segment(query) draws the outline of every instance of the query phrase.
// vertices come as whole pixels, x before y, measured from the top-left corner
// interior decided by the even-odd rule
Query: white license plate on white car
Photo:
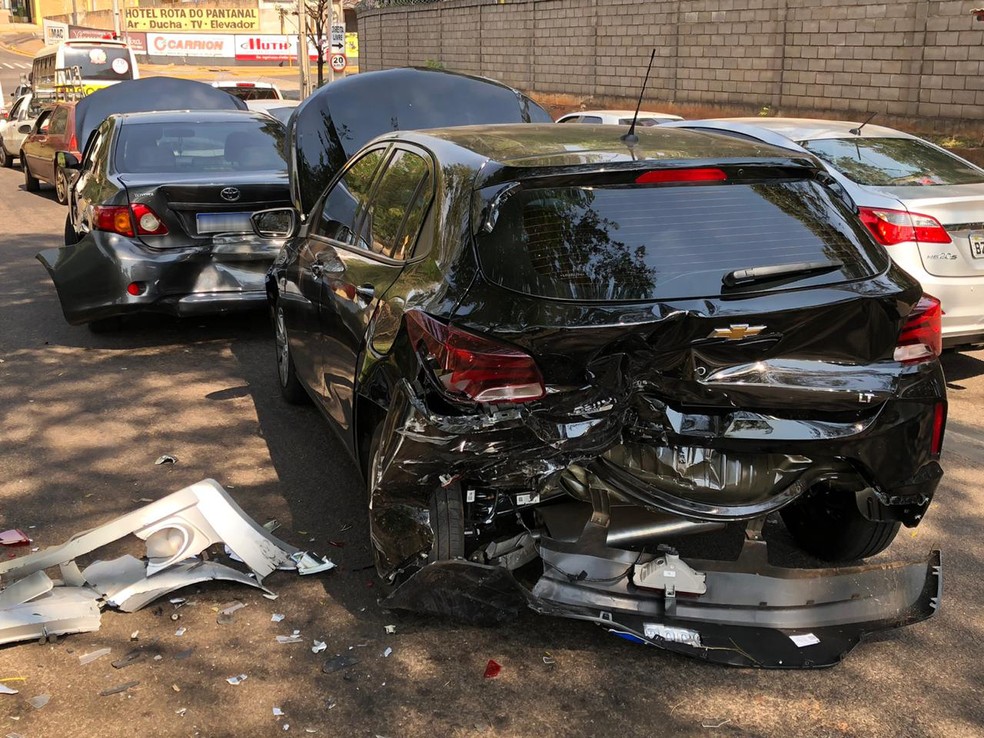
[[[235,212],[233,213],[200,213],[195,216],[198,234],[236,232],[252,232],[250,220],[252,212]]]
[[[970,233],[969,238],[970,248],[972,257],[978,259],[984,259],[984,233]]]

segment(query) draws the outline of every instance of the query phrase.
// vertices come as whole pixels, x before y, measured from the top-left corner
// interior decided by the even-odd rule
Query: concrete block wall
[[[760,106],[791,110],[819,109],[854,114],[877,112],[895,115],[979,120],[984,114],[984,24],[969,13],[981,0],[601,0],[451,0],[420,5],[365,11],[359,14],[360,66],[365,71],[405,65],[440,64],[449,69],[492,77],[527,91],[601,97],[634,97],[640,88],[652,48],[657,49],[646,100]]]

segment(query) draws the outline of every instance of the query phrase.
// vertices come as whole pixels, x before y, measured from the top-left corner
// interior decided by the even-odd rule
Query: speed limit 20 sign
[[[330,59],[330,65],[333,71],[338,72],[344,71],[347,65],[347,59],[344,54],[332,53]]]

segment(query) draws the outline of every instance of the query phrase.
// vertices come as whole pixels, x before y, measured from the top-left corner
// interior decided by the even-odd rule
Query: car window
[[[385,154],[385,149],[380,148],[368,152],[352,164],[343,176],[332,188],[326,197],[320,218],[315,231],[318,235],[348,244],[354,243],[354,226],[357,216],[367,200],[375,174]],[[368,242],[360,239],[359,247],[368,249]]]
[[[51,115],[50,111],[45,111],[40,115],[36,124],[37,126],[37,132],[42,135],[46,135],[48,132],[51,119]]]
[[[364,221],[372,251],[394,259],[401,260],[407,258],[419,232],[423,217],[430,202],[430,172],[426,160],[421,156],[405,150],[397,150],[389,162],[367,212]]]
[[[95,131],[86,146],[82,161],[82,169],[87,171],[92,169],[95,161],[98,157],[102,144],[106,137],[104,133],[104,127]]]
[[[23,98],[19,98],[14,104],[10,110],[8,114],[8,119],[12,120],[16,119],[18,114],[23,106]]]
[[[852,137],[848,139],[824,139],[801,141],[801,145],[858,184],[872,186],[924,186],[974,184],[984,182],[984,172],[963,162],[951,155],[917,139]]]
[[[603,119],[599,116],[584,115],[586,116],[582,116],[580,122],[587,124],[601,124]]]
[[[561,118],[558,122],[563,123],[577,123],[581,121],[581,116],[577,115],[566,117]]]
[[[839,262],[838,269],[795,282],[797,288],[870,277],[889,265],[884,251],[877,248],[856,218],[827,189],[810,180],[761,183],[664,187],[560,187],[523,190],[502,204],[492,233],[476,236],[481,269],[495,282],[524,293],[558,299],[607,301],[698,298],[721,295],[723,276],[736,269],[806,262]]]
[[[49,135],[61,135],[65,133],[67,127],[68,111],[66,108],[56,108],[51,117],[50,122],[50,126],[48,131]]]

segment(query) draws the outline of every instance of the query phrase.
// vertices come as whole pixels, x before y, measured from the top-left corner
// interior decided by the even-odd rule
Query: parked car
[[[617,125],[629,126],[635,115],[635,110],[591,110],[568,113],[557,119],[557,123],[571,123]],[[636,124],[642,126],[653,126],[668,121],[677,121],[683,119],[679,115],[641,110]]]
[[[275,84],[267,82],[253,82],[232,80],[213,81],[212,86],[222,90],[244,101],[259,100],[282,100],[284,96],[280,90]]]
[[[247,109],[253,110],[266,113],[276,118],[286,125],[296,106],[301,102],[299,101],[279,99],[267,100],[252,100],[246,100]]]
[[[59,102],[39,114],[33,126],[22,124],[18,129],[20,133],[25,135],[19,154],[24,175],[25,189],[29,192],[39,192],[41,181],[55,186],[57,203],[67,204],[68,180],[66,172],[56,163],[56,152],[67,151],[77,157],[79,153],[78,137],[76,133],[75,102]]]
[[[858,213],[876,240],[887,248],[893,260],[920,282],[925,290],[941,300],[943,312],[943,347],[961,347],[984,343],[984,312],[980,307],[980,297],[984,289],[984,170],[925,140],[890,128],[853,122],[814,119],[740,118],[734,119],[691,121],[673,125],[753,139],[817,156],[857,205]]]
[[[13,103],[6,120],[0,122],[0,166],[9,168],[13,166],[14,160],[19,157],[22,145],[27,135],[19,130],[22,126],[32,126],[40,112],[40,108],[32,104],[33,96],[29,93],[20,97]]]
[[[488,621],[504,620],[526,604],[539,612],[595,622],[623,637],[717,662],[782,668],[829,665],[839,660],[866,632],[922,620],[936,611],[939,553],[911,563],[791,570],[768,564],[761,531],[767,515],[778,513],[801,549],[826,561],[853,562],[885,550],[902,524],[915,527],[925,514],[938,481],[947,401],[940,363],[939,304],[886,256],[813,160],[773,146],[660,127],[640,129],[631,147],[607,126],[488,125],[391,131],[370,141],[332,172],[324,171],[339,132],[458,123],[468,100],[486,100],[486,116],[521,120],[522,96],[485,94],[476,80],[398,76],[348,79],[306,100],[291,119],[291,177],[296,209],[274,209],[253,216],[256,230],[289,237],[268,276],[280,390],[288,402],[313,401],[363,469],[377,571],[395,587],[383,605]],[[680,557],[673,541],[737,521],[745,524],[745,543],[738,561]],[[323,151],[306,134],[320,120]],[[324,178],[328,185],[319,196],[303,184]]]
[[[66,320],[72,324],[86,323],[95,331],[117,326],[119,316],[140,312],[158,312],[181,316],[223,313],[265,306],[264,276],[282,242],[258,237],[252,231],[249,218],[255,210],[289,202],[282,124],[269,116],[247,111],[169,111],[111,115],[97,128],[81,161],[63,152],[63,168],[79,172],[72,190],[63,248],[43,250],[38,256],[54,282]]]

